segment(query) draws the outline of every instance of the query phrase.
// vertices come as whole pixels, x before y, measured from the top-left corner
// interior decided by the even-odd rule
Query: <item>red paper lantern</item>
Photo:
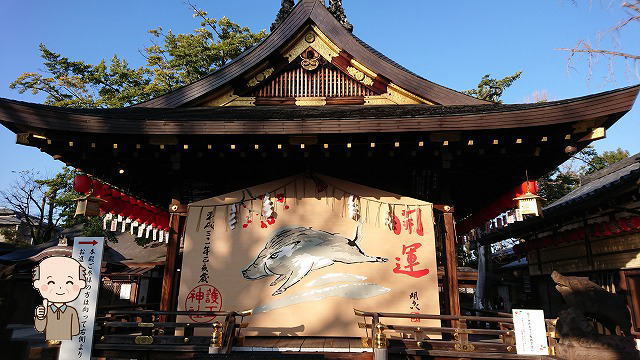
[[[110,198],[112,197],[111,193],[111,189],[108,185],[104,184],[101,184],[100,189],[101,187],[100,194],[99,198]]]
[[[141,222],[147,225],[149,225],[151,222],[151,216],[150,212],[146,209],[143,209],[143,213],[141,217]]]
[[[121,197],[121,193],[119,191],[115,189],[111,189],[111,196],[115,198],[119,198]]]
[[[143,221],[142,219],[144,215],[143,209],[141,207],[137,206],[136,206],[134,211],[134,215],[135,221],[142,225]]]
[[[133,207],[130,203],[130,202],[123,199],[121,199],[122,205],[122,216],[124,216],[126,218],[131,218],[132,216]]]
[[[117,198],[114,197],[113,196],[111,201],[113,205],[111,209],[110,208],[110,213],[116,215],[120,214],[122,206],[121,200]]]
[[[98,196],[102,195],[102,183],[99,181],[94,179],[93,181],[92,179],[92,184],[91,186],[93,190],[93,195]]]
[[[100,209],[106,213],[108,213],[112,211],[113,208],[114,210],[115,204],[115,199],[109,196],[110,197],[105,197],[102,199],[106,201],[101,202]]]
[[[92,186],[92,180],[86,175],[76,175],[73,181],[73,188],[75,192],[86,194],[91,190]]]

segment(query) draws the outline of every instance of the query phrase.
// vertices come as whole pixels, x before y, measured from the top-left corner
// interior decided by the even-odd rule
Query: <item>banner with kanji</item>
[[[320,175],[293,177],[260,185],[190,204],[187,220],[180,285],[179,310],[194,311],[241,311],[254,309],[246,335],[275,336],[363,336],[363,330],[358,329],[353,310],[431,314],[439,314],[439,309],[433,207],[430,203]],[[440,326],[437,321],[406,319],[407,325]],[[217,320],[210,316],[190,316],[189,322],[211,322]]]

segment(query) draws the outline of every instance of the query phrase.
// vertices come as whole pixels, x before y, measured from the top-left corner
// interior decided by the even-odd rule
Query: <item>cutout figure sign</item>
[[[79,318],[77,310],[68,304],[77,298],[82,290],[86,287],[85,268],[75,259],[63,256],[52,256],[42,260],[33,270],[33,285],[43,298],[43,303],[35,308],[34,324],[37,331],[45,333],[46,340],[68,340],[79,334]]]

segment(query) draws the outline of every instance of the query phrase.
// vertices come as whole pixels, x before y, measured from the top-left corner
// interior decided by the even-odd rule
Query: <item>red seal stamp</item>
[[[200,284],[191,290],[186,297],[184,309],[187,311],[220,311],[222,307],[222,296],[218,289],[211,285],[207,284]],[[211,322],[215,319],[215,316],[203,315],[194,315],[189,316],[193,321],[202,323]]]

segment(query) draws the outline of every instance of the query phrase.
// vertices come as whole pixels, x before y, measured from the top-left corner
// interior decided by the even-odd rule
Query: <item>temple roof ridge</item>
[[[468,105],[489,103],[432,82],[410,71],[394,62],[355,36],[340,23],[319,0],[300,0],[283,21],[268,37],[252,48],[247,50],[235,59],[203,78],[145,102],[133,106],[142,107],[166,107],[195,106],[208,96],[265,63],[271,55],[279,51],[293,39],[300,35],[300,31],[313,24],[336,45],[344,53],[404,90],[438,105]]]

